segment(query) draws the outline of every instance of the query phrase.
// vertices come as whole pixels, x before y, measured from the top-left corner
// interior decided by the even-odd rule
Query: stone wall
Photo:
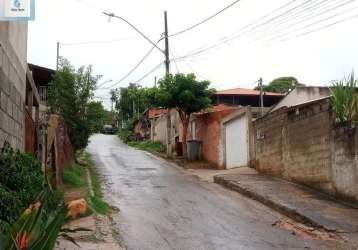
[[[24,148],[24,111],[26,87],[26,62],[27,40],[27,22],[0,22],[0,148],[6,140],[15,148],[23,150]]]
[[[329,100],[324,100],[301,106],[297,106],[293,108],[280,110],[266,116],[261,119],[256,120],[253,124],[254,130],[253,136],[254,146],[254,158],[251,163],[258,171],[271,174],[282,177],[286,179],[307,185],[338,197],[343,197],[350,200],[358,201],[358,178],[357,174],[358,158],[358,131],[344,129],[335,125],[330,107]]]

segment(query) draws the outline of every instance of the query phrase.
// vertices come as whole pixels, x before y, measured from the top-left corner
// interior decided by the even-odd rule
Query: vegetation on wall
[[[358,122],[358,107],[357,84],[357,79],[356,81],[353,71],[348,77],[341,80],[333,81],[331,89],[330,87],[332,97],[331,98],[331,103],[335,116],[336,122],[350,127],[355,127]]]

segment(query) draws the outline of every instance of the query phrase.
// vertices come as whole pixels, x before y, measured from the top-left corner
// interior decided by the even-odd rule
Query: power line
[[[197,23],[187,28],[173,34],[169,35],[169,37],[171,37],[179,35],[191,30],[197,27],[214,18],[225,11],[230,8],[242,0],[237,0],[235,1],[219,11],[212,15]]]
[[[314,22],[288,32],[283,34],[280,34],[279,32],[285,31],[288,29],[306,22],[307,21],[314,19],[317,17],[324,15],[339,8],[351,3],[355,1],[356,0],[351,0],[344,2],[341,4],[334,6],[323,12],[319,12],[319,13],[310,17],[310,19],[305,19],[303,22],[301,21],[296,22],[276,31],[276,33],[279,33],[278,35],[272,34],[270,35],[275,35],[268,40],[269,41],[276,40],[276,39],[293,33],[298,31],[309,27],[320,23],[331,19],[338,16],[349,12],[357,8],[357,6],[346,11],[341,12],[319,20],[319,21]],[[269,35],[265,37],[269,37],[271,36]]]
[[[308,3],[305,8],[296,10],[291,13],[291,15],[288,15],[284,17],[282,17],[275,21],[271,22],[271,23],[268,28],[267,25],[265,25],[255,33],[259,33],[261,30],[260,34],[261,36],[262,32],[267,33],[271,32],[279,27],[283,24],[287,23],[287,21],[293,21],[293,20],[301,18],[302,20],[302,15],[306,14],[310,14],[308,16],[313,13],[317,9],[323,10],[321,9],[324,8],[325,3],[331,1],[329,0],[317,0],[312,2]]]
[[[335,25],[346,22],[353,19],[358,18],[358,15],[353,15],[355,16],[351,16],[344,19],[339,20],[335,22],[325,25],[313,30],[297,34],[293,36],[280,40],[275,43],[270,44],[266,45],[268,46],[279,43],[303,36],[326,29]]]
[[[163,62],[162,62],[159,64],[154,68],[139,79],[135,82],[138,83],[140,82],[148,76],[154,72],[158,69],[163,65]]]
[[[129,77],[142,63],[146,60],[153,51],[155,48],[155,46],[153,46],[144,56],[129,72],[118,81],[112,85],[108,87],[102,89],[110,89],[119,84]],[[157,45],[162,39],[162,38],[156,43]]]
[[[113,43],[123,41],[134,39],[136,38],[134,37],[130,37],[126,38],[110,40],[94,41],[93,41],[73,42],[75,43],[62,43],[59,45],[64,46],[74,46],[81,45],[96,44],[109,43]]]
[[[190,52],[186,55],[178,58],[176,59],[182,59],[191,56],[196,55],[201,53],[219,46],[222,44],[226,43],[231,40],[236,38],[238,37],[232,37],[234,34],[240,32],[240,34],[242,34],[244,30],[265,19],[269,17],[273,14],[284,9],[289,6],[300,0],[291,0],[291,1],[275,9],[261,17],[252,22],[248,24],[236,31],[219,39],[218,40],[218,44],[215,44],[208,47],[204,46]],[[304,3],[311,1],[309,0]]]
[[[244,31],[239,34],[238,34],[233,37],[227,36],[221,39],[215,44],[208,46],[204,46],[195,50],[194,50],[183,56],[175,59],[180,60],[181,60],[186,58],[196,56],[202,54],[207,51],[210,50],[211,50],[231,41],[232,40],[242,36],[244,34],[253,30],[251,29],[248,31]],[[248,27],[252,25],[250,24],[248,25],[247,25],[243,28],[241,30],[245,29],[245,27]],[[265,23],[261,23],[260,25],[266,25],[267,23],[266,21]],[[257,25],[252,28],[257,29],[258,25]],[[303,3],[307,3],[310,1],[306,1]],[[297,6],[293,8],[294,9],[296,9]],[[311,19],[309,19],[304,20],[307,21]],[[290,3],[294,2],[295,1],[291,1]],[[273,20],[273,18],[269,19],[272,20]],[[278,15],[281,16],[282,14]],[[302,6],[302,4],[299,5]],[[280,7],[281,8],[284,6]]]

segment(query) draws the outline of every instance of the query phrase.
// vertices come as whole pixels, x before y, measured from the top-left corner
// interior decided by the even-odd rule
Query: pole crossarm
[[[137,32],[143,37],[156,48],[161,52],[164,54],[166,52],[159,47],[158,47],[157,43],[154,42],[147,36],[132,24],[127,20],[121,17],[114,14],[115,13],[102,12],[103,14],[108,16],[110,17],[114,17],[119,19],[125,22]]]

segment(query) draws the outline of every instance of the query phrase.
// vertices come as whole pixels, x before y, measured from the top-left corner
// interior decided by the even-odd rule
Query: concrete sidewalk
[[[233,174],[214,175],[214,181],[219,184],[259,201],[291,218],[314,227],[322,228],[327,231],[340,233],[353,239],[358,241],[358,209],[350,205],[335,200],[326,195],[309,188],[277,178],[265,175],[259,174],[252,169],[244,168],[238,170]]]

